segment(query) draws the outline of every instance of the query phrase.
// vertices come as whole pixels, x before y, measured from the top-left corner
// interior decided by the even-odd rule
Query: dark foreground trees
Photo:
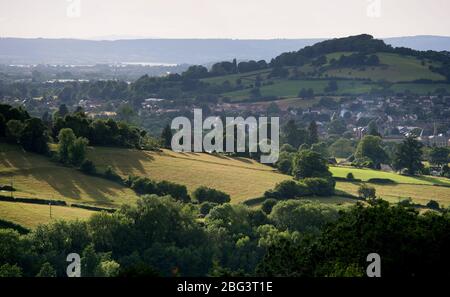
[[[253,209],[240,205],[225,204],[213,206],[204,219],[198,220],[200,206],[176,201],[171,197],[143,196],[134,206],[126,205],[114,214],[98,213],[86,221],[59,221],[40,226],[29,234],[22,235],[11,229],[0,229],[0,275],[45,276],[66,276],[67,254],[78,253],[81,258],[81,276],[205,276],[209,275],[270,276],[364,276],[368,264],[366,260],[368,253],[378,253],[381,257],[381,276],[449,276],[450,218],[447,212],[440,213],[436,212],[420,215],[413,209],[401,206],[392,207],[386,202],[376,200],[367,205],[359,204],[348,209],[340,207],[301,200],[278,201],[268,215],[260,209]]]

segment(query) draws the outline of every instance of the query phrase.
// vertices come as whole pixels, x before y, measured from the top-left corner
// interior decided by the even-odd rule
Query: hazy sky
[[[116,36],[121,37],[202,38],[287,38],[336,37],[362,33],[368,33],[378,37],[385,37],[419,35],[441,35],[450,36],[450,0],[300,0],[0,0],[0,37],[46,37],[93,38]]]

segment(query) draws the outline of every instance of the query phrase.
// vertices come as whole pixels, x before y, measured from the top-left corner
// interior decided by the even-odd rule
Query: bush
[[[96,172],[96,168],[93,162],[89,160],[86,159],[81,163],[80,170],[85,173],[90,174],[95,174]]]
[[[224,203],[230,202],[230,200],[231,200],[229,195],[223,192],[203,186],[196,189],[193,194],[193,197],[200,203],[207,201],[221,204]]]
[[[434,200],[431,200],[425,205],[429,208],[435,210],[439,210],[440,208],[440,206],[438,202]]]
[[[212,209],[219,204],[211,202],[205,201],[207,202],[203,202],[200,206],[199,212],[204,216],[208,215],[211,210]]]
[[[367,181],[367,182],[377,184],[396,184],[396,182],[390,179],[384,178],[372,178]]]
[[[347,180],[354,180],[355,178],[352,172],[349,172],[346,177]]]
[[[334,194],[335,182],[332,178],[306,178],[301,181],[308,189],[312,194],[312,195],[321,196],[330,196]]]
[[[169,195],[178,200],[180,200],[184,202],[189,202],[190,198],[188,194],[186,186],[167,181],[161,181],[156,184],[158,195],[162,196]]]
[[[113,170],[111,166],[108,166],[104,173],[104,177],[109,180],[117,182],[123,182],[122,178]]]
[[[375,199],[376,197],[376,189],[373,187],[368,186],[365,184],[361,184],[358,190],[358,196],[363,199],[365,200],[370,199]]]
[[[130,187],[132,189],[138,194],[142,195],[149,194],[157,194],[157,188],[156,183],[147,178],[143,177],[129,177]]]
[[[291,199],[310,196],[329,196],[334,194],[335,181],[331,178],[305,178],[297,182],[292,180],[284,181],[276,185],[274,189],[265,192],[264,197],[268,198],[272,198],[280,200],[287,199]]]
[[[0,191],[7,191],[12,192],[10,191],[15,191],[17,190],[13,187],[9,185],[7,185],[1,186],[0,184]]]
[[[295,181],[291,180],[287,180],[277,184],[273,190],[266,191],[264,195],[266,198],[285,199],[290,199],[297,198],[303,196],[307,196],[311,195],[311,193],[306,186]]]
[[[270,214],[273,208],[277,203],[278,201],[276,199],[270,198],[268,199],[267,199],[263,202],[261,207],[263,211],[267,214]]]

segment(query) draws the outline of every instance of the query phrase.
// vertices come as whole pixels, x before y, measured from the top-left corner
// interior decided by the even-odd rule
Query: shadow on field
[[[39,193],[39,188],[30,189],[25,187],[39,186],[40,183],[44,187],[49,186],[61,196],[75,200],[79,200],[88,198],[97,204],[109,205],[114,201],[110,198],[116,196],[118,192],[125,188],[113,182],[100,178],[86,175],[73,168],[69,168],[54,162],[43,156],[32,153],[24,152],[18,149],[7,152],[0,152],[0,167],[12,170],[1,173],[1,176],[16,177],[17,180],[26,180],[21,187],[24,191],[31,191]],[[140,161],[135,158],[127,158],[127,166],[140,166]],[[114,157],[108,162],[111,166],[115,166]],[[53,197],[39,197],[38,194],[36,198],[45,198],[50,199]],[[34,182],[32,180],[38,181],[38,183]]]
[[[126,176],[136,174],[137,171],[139,176],[147,174],[143,165],[146,162],[153,161],[154,157],[150,155],[150,152],[131,149],[107,148],[100,148],[89,148],[88,155],[88,159],[92,160],[97,167],[101,168],[105,168],[108,166],[110,166],[121,175]]]

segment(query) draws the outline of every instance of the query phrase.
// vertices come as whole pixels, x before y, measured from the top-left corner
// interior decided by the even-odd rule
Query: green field
[[[44,224],[55,220],[62,219],[70,220],[81,219],[86,219],[96,212],[78,208],[59,206],[51,206],[51,218],[50,215],[50,206],[45,205],[26,203],[8,202],[0,201],[0,218],[10,221],[29,228],[33,228],[40,224]]]
[[[361,179],[362,181],[366,181],[372,178],[379,178],[390,179],[397,183],[409,184],[424,185],[441,185],[450,186],[450,179],[428,176],[424,176],[416,177],[400,175],[395,173],[368,169],[361,169],[350,167],[329,167],[334,176],[339,177],[346,177],[348,173],[352,173],[355,179]]]
[[[9,186],[12,182],[15,189],[14,196],[26,198],[36,198],[58,200],[63,200],[69,203],[84,203],[94,205],[109,207],[115,207],[125,203],[135,203],[137,195],[130,189],[105,179],[86,175],[72,168],[62,166],[55,162],[51,162],[47,157],[25,152],[16,146],[0,144],[0,184]]]
[[[348,78],[359,78],[370,79],[373,81],[384,80],[392,82],[407,81],[412,81],[421,79],[425,79],[439,81],[445,80],[445,77],[437,73],[432,72],[428,67],[431,65],[437,66],[434,64],[430,64],[426,63],[422,65],[420,60],[414,57],[408,56],[402,56],[397,54],[383,53],[378,53],[377,55],[380,60],[380,66],[372,67],[364,67],[364,70],[358,69],[344,68],[329,70],[323,73],[331,77]]]
[[[167,150],[157,152],[101,147],[88,147],[88,159],[92,160],[100,171],[110,166],[123,177],[130,175],[144,176],[157,181],[166,180],[186,185],[190,193],[200,186],[206,186],[223,191],[231,195],[232,203],[238,203],[253,198],[261,197],[265,191],[272,188],[278,183],[293,177],[277,173],[273,168],[245,158],[233,158],[225,156],[200,153],[177,153]],[[0,149],[0,184],[8,185],[12,182],[17,191],[12,193],[16,197],[63,200],[69,203],[82,203],[107,207],[117,207],[122,204],[135,203],[137,195],[130,189],[102,178],[85,175],[75,169],[62,166],[43,156],[25,152],[16,146],[1,144]],[[410,177],[388,172],[347,167],[330,167],[334,176],[344,177],[351,171],[357,179],[365,181],[371,178],[389,178],[397,183],[392,185],[370,184],[377,189],[377,195],[392,202],[396,202],[400,199],[410,197],[415,203],[425,204],[432,199],[444,206],[450,205],[450,186],[450,180],[436,177]],[[49,207],[45,205],[5,202],[0,202],[0,218],[31,227],[49,220]],[[64,218],[69,219],[86,218],[93,212],[77,208],[53,206],[53,218]],[[338,181],[336,190],[346,193],[356,195],[360,183]],[[313,198],[326,203],[337,203],[342,204],[354,202],[350,199],[336,196],[323,198]],[[0,194],[9,196],[11,192],[3,192]]]
[[[261,97],[288,98],[296,97],[302,88],[314,90],[315,94],[325,94],[324,90],[331,78],[337,79],[338,89],[335,93],[339,95],[354,95],[367,94],[374,88],[380,88],[376,83],[382,80],[393,83],[391,89],[395,92],[403,92],[408,91],[422,95],[426,95],[442,88],[450,92],[450,84],[440,83],[435,84],[413,83],[413,81],[424,79],[434,81],[445,81],[445,77],[430,70],[429,66],[439,66],[438,63],[427,61],[423,62],[415,57],[388,53],[376,53],[380,60],[380,66],[352,68],[326,69],[331,59],[337,59],[342,55],[350,55],[352,52],[337,52],[326,55],[329,62],[324,65],[325,69],[307,64],[296,68],[306,77],[299,80],[282,79],[276,78],[269,79],[268,75],[272,69],[266,69],[252,72],[201,79],[206,82],[220,85],[227,81],[232,86],[236,86],[236,82],[239,78],[244,89],[221,94],[232,102],[243,101],[251,98],[250,90],[255,83],[257,76],[263,80],[260,89]],[[292,74],[295,67],[286,67]],[[371,81],[360,81],[362,79]]]
[[[217,189],[230,194],[233,202],[240,202],[246,199],[259,197],[267,190],[273,188],[275,184],[291,177],[277,173],[270,167],[245,158],[234,158],[218,155],[213,155],[201,153],[177,153],[167,150],[156,152],[122,149],[102,148],[96,147],[89,150],[88,157],[100,168],[110,165],[123,177],[130,175],[143,176],[156,180],[167,180],[186,185],[191,192],[202,185]]]

